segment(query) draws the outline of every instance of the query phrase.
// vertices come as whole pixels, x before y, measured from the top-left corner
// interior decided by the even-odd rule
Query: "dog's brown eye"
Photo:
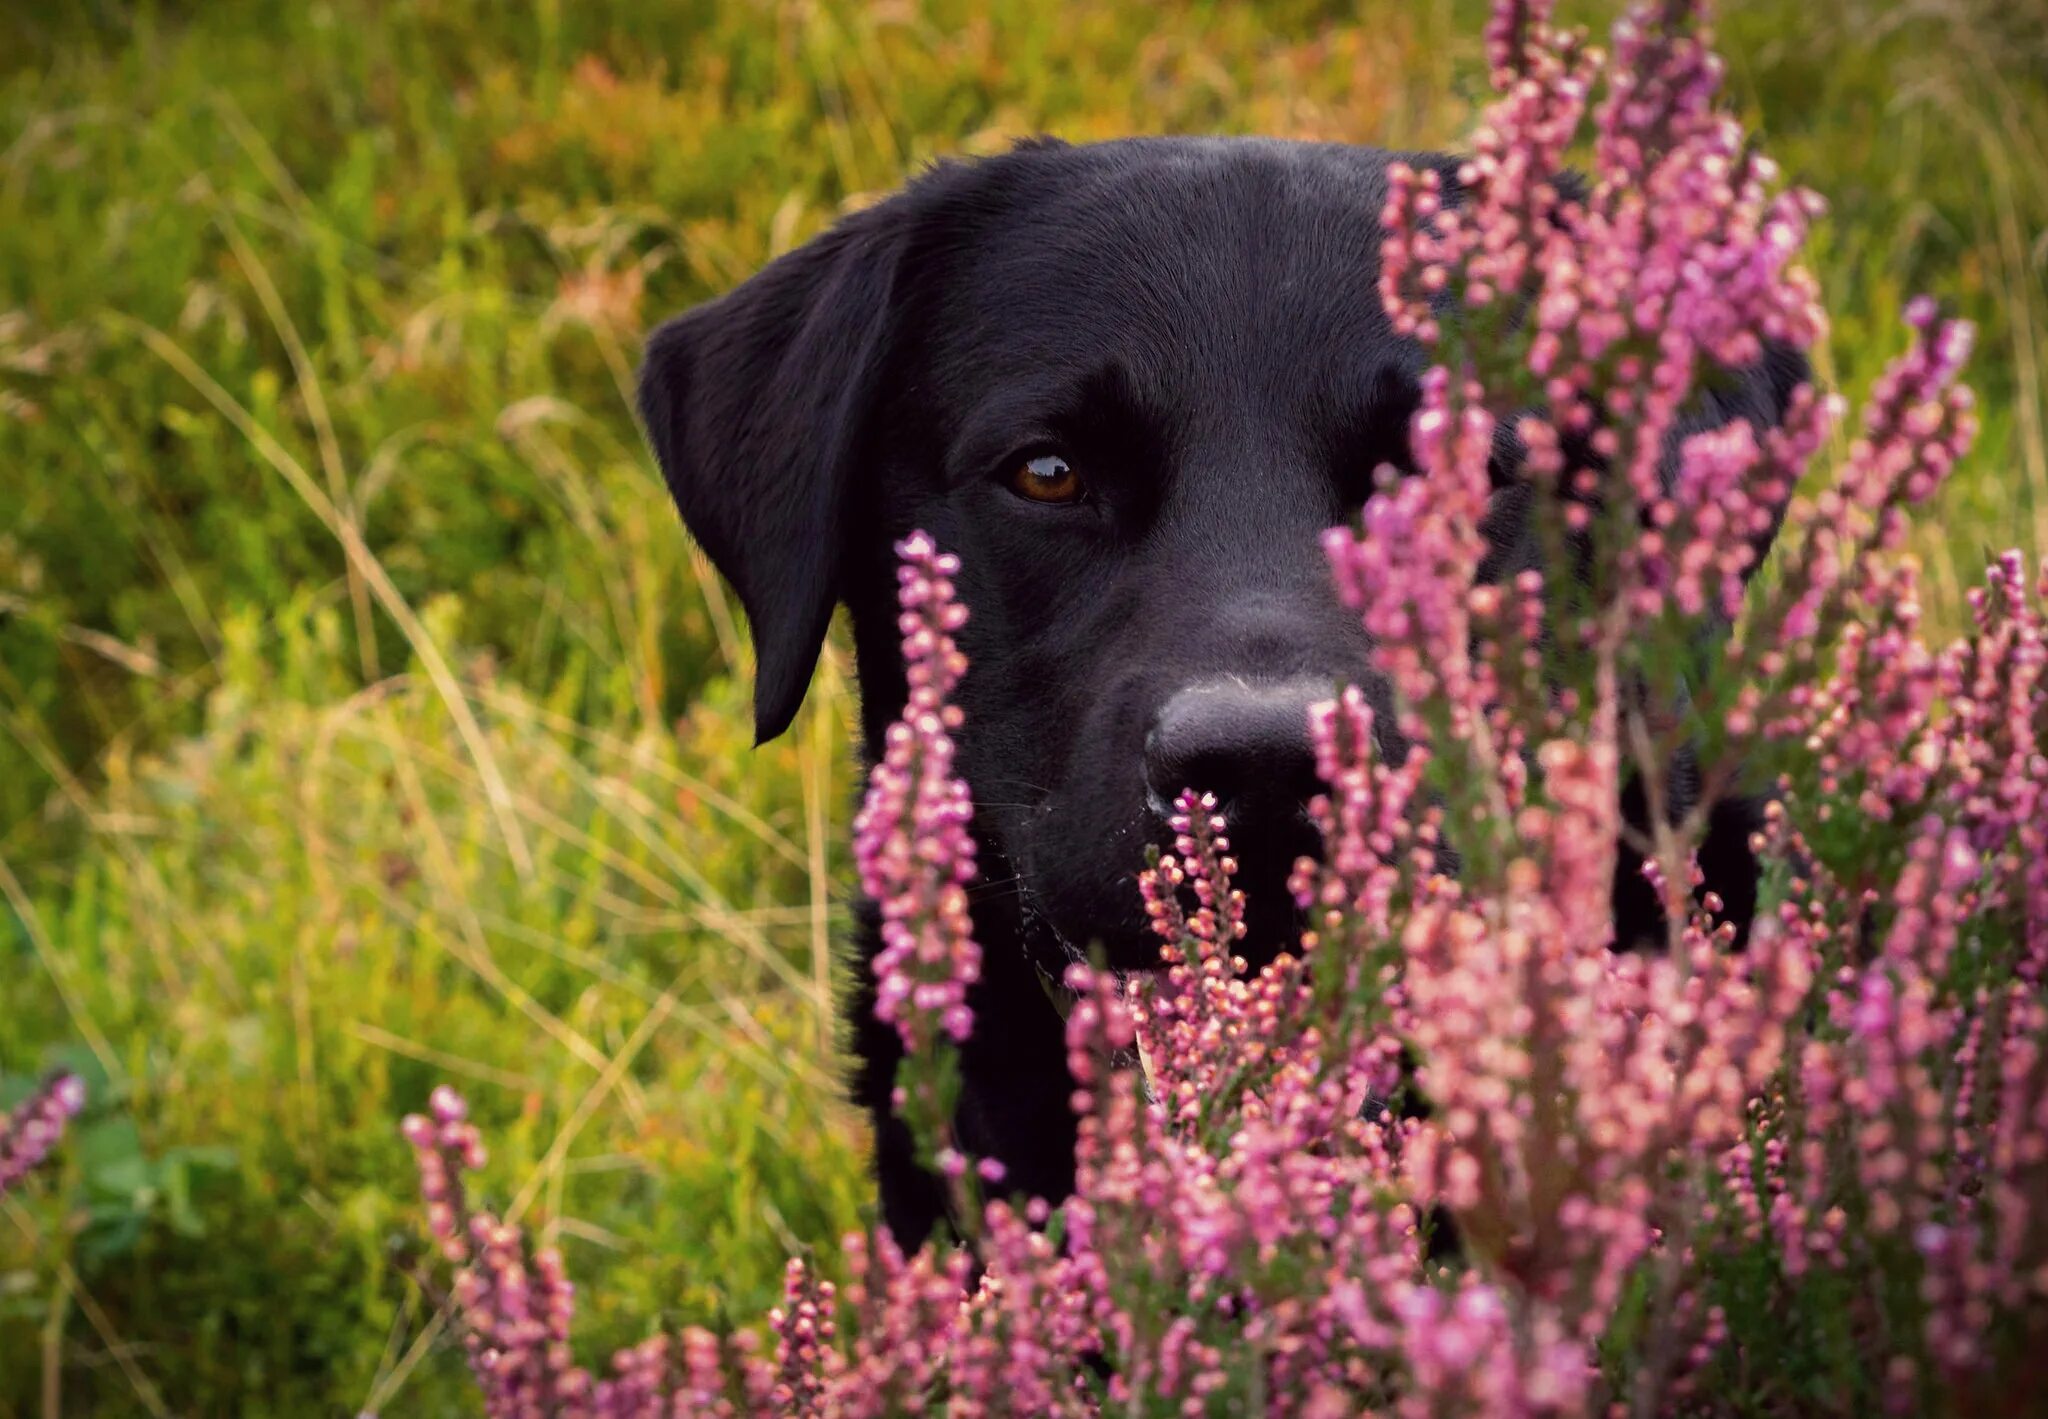
[[[1056,454],[1043,454],[1025,461],[1016,468],[1011,477],[1010,485],[1015,492],[1034,501],[1058,504],[1075,502],[1081,497],[1083,489],[1078,475],[1065,459]]]

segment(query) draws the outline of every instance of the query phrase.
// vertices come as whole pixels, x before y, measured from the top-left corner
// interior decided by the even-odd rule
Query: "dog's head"
[[[1349,146],[1242,139],[1137,139],[1078,147],[1039,142],[979,163],[946,164],[654,333],[641,380],[641,412],[684,520],[746,606],[757,654],[757,735],[779,734],[798,708],[835,604],[850,607],[870,752],[902,703],[891,543],[916,526],[962,557],[960,594],[970,611],[958,762],[974,795],[992,885],[1013,877],[1028,915],[1073,948],[1099,941],[1120,966],[1154,959],[1132,878],[1182,786],[1216,792],[1229,818],[1259,941],[1291,940],[1287,869],[1317,842],[1302,805],[1316,789],[1305,729],[1308,704],[1355,680],[1385,709],[1384,690],[1366,679],[1364,633],[1336,601],[1318,535],[1362,503],[1379,464],[1403,465],[1423,352],[1393,334],[1375,289],[1389,153]],[[1504,522],[1491,571],[1529,563],[1528,538]],[[1408,154],[1408,162],[1450,170],[1450,159]]]

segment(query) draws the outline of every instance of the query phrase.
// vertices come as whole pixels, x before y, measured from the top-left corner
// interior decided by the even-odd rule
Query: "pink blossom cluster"
[[[1659,1223],[1683,1209],[1685,1159],[1729,1144],[1743,1129],[1747,1098],[1774,1074],[1782,1055],[1786,1023],[1804,998],[1811,966],[1795,952],[1758,946],[1736,957],[1697,916],[1684,927],[1680,950],[1669,955],[1615,952],[1605,922],[1618,785],[1611,760],[1568,740],[1543,745],[1545,787],[1559,804],[1522,810],[1519,833],[1532,851],[1510,863],[1502,891],[1482,896],[1445,886],[1416,909],[1404,931],[1403,1033],[1420,1054],[1417,1082],[1438,1111],[1410,1144],[1409,1170],[1416,1195],[1450,1208],[1473,1257],[1551,1301],[1581,1338],[1594,1340],[1609,1319],[1631,1270],[1662,1242]]]
[[[973,937],[966,887],[975,874],[971,797],[965,783],[953,772],[953,739],[964,718],[950,697],[967,663],[952,637],[968,616],[953,594],[958,557],[940,552],[929,535],[918,530],[898,544],[899,627],[907,684],[906,705],[886,733],[883,759],[870,768],[868,790],[853,825],[855,855],[862,891],[877,905],[882,946],[871,962],[876,987],[875,1015],[896,1028],[907,1050],[894,1087],[894,1104],[925,1156],[946,1176],[955,1193],[957,1220],[971,1228],[975,1219],[967,1161],[951,1141],[953,1077],[941,1048],[966,1040],[973,1026],[967,993],[980,974],[980,949]],[[999,1165],[988,1159],[983,1172],[999,1173]]]
[[[558,1250],[536,1249],[518,1224],[470,1207],[462,1176],[485,1166],[486,1149],[459,1093],[443,1085],[431,1094],[428,1113],[406,1116],[401,1133],[414,1148],[430,1232],[453,1271],[448,1301],[461,1323],[461,1336],[487,1412],[495,1419],[646,1419],[807,1412],[794,1404],[805,1383],[801,1375],[792,1383],[759,1353],[758,1337],[746,1332],[725,1341],[700,1328],[658,1336],[614,1354],[609,1378],[598,1379],[574,1361],[569,1342],[575,1295]],[[773,1324],[786,1335],[776,1355],[784,1370],[808,1371],[815,1363],[816,1322],[799,1337],[797,1324],[778,1315]],[[801,1265],[791,1263],[792,1295],[800,1289]]]
[[[1796,538],[1779,586],[1749,621],[1758,633],[1737,640],[1731,654],[1739,664],[1751,640],[1761,639],[1765,649],[1752,657],[1758,675],[1746,693],[1753,700],[1768,692],[1789,667],[1803,680],[1810,674],[1812,647],[1828,642],[1853,604],[1843,594],[1845,580],[1868,568],[1871,549],[1895,549],[1904,538],[1906,508],[1927,501],[1974,439],[1976,428],[1972,392],[1957,381],[1972,342],[1972,330],[1962,322],[1941,320],[1933,302],[1922,297],[1909,304],[1905,320],[1918,337],[1907,355],[1893,363],[1876,383],[1865,411],[1863,433],[1853,444],[1841,478],[1812,502],[1793,503],[1789,521]],[[1836,406],[1807,400],[1794,407],[1786,428],[1767,439],[1770,459],[1787,483],[1833,425]]]
[[[1337,587],[1346,604],[1358,611],[1377,644],[1376,658],[1410,711],[1438,710],[1443,735],[1462,740],[1483,732],[1483,711],[1476,722],[1471,710],[1490,701],[1491,684],[1474,657],[1472,577],[1488,547],[1480,526],[1490,502],[1488,465],[1495,419],[1480,405],[1476,383],[1455,380],[1441,365],[1424,375],[1422,405],[1411,426],[1411,448],[1422,477],[1388,484],[1364,506],[1359,528],[1338,527],[1325,534],[1325,545],[1337,569]],[[1413,718],[1399,727],[1410,738],[1427,738],[1429,729]]]
[[[1928,1383],[1953,1388],[1993,1366],[2003,1331],[2048,1303],[2048,1009],[2041,972],[2048,959],[2048,816],[2048,560],[2031,585],[2017,553],[1997,560],[1972,598],[1972,630],[1938,654],[1921,643],[1912,564],[1863,579],[1862,619],[1846,628],[1832,673],[1791,701],[1769,730],[1805,751],[1771,824],[1780,849],[1802,872],[1769,927],[1825,964],[1818,1020],[1728,1160],[1728,1182],[1741,1234],[1774,1252],[1789,1281],[1820,1275],[1881,1276],[1905,1250],[1921,1272],[1914,1304],[1874,1317],[1893,1351],[1896,1403],[1909,1410]]]
[[[590,1376],[570,1359],[568,1329],[574,1293],[556,1251],[533,1252],[519,1227],[467,1206],[461,1174],[482,1168],[487,1154],[478,1129],[468,1121],[466,1103],[444,1085],[433,1092],[428,1115],[408,1115],[400,1130],[416,1152],[428,1224],[444,1258],[455,1266],[451,1297],[469,1323],[463,1340],[488,1409],[494,1414],[526,1416],[584,1412],[591,1392]]]
[[[919,531],[898,544],[900,627],[909,690],[906,707],[886,735],[884,759],[871,769],[868,793],[854,824],[855,849],[862,888],[881,910],[883,947],[875,961],[878,1017],[896,1026],[910,1051],[927,1049],[940,1031],[956,1042],[968,1037],[973,1019],[964,997],[979,971],[979,950],[972,937],[965,887],[974,874],[974,850],[968,827],[973,809],[965,784],[952,772],[952,733],[962,721],[949,696],[967,665],[952,636],[966,621],[966,610],[955,601],[951,577],[959,571],[957,557],[939,552],[929,536]]]
[[[60,1072],[49,1078],[10,1114],[0,1117],[0,1195],[5,1195],[45,1161],[62,1136],[67,1124],[81,1111],[85,1102],[85,1088],[78,1076]]]
[[[1360,616],[1395,705],[1381,717],[1352,689],[1312,713],[1324,854],[1297,864],[1290,885],[1306,926],[1297,948],[1250,972],[1228,828],[1210,800],[1186,793],[1138,890],[1160,944],[1159,969],[1132,978],[1074,965],[1066,1029],[1078,1138],[1072,1198],[954,1199],[965,1237],[904,1256],[884,1235],[848,1237],[837,1263],[792,1262],[764,1333],[660,1335],[617,1355],[601,1381],[572,1364],[561,1263],[464,1198],[482,1147],[452,1094],[407,1124],[472,1362],[493,1415],[1287,1414],[1416,1416],[1719,1413],[1802,1362],[1846,1385],[1839,1412],[2002,1412],[2027,1394],[2029,1343],[2048,1322],[2048,579],[2001,558],[1955,646],[1929,649],[1899,531],[1968,447],[1974,414],[1957,378],[1969,332],[1916,302],[1912,345],[1879,382],[1842,468],[1816,476],[1840,402],[1796,390],[1778,427],[1673,436],[1703,382],[1820,337],[1814,282],[1795,263],[1817,202],[1785,190],[1718,106],[1720,71],[1695,3],[1636,6],[1603,52],[1537,0],[1502,0],[1486,35],[1498,98],[1457,177],[1398,172],[1387,204],[1382,293],[1391,320],[1433,352],[1411,438],[1417,477],[1383,475],[1357,526],[1326,538],[1338,592]],[[947,1146],[947,1054],[971,1028],[970,803],[953,767],[957,563],[919,533],[898,546],[908,698],[855,828],[861,879],[884,920],[877,1009],[908,1047],[897,1100],[959,1182],[966,1166]],[[1700,883],[1706,805],[1755,762],[1782,775],[1757,837],[1766,893],[1745,949]],[[1499,478],[1528,479],[1547,570],[1478,582]],[[1637,847],[1666,912],[1661,941],[1615,942],[1611,898],[1620,840]],[[1743,598],[1759,546],[1782,519],[1788,546],[1768,590]],[[1594,166],[1582,184],[1558,176],[1587,137]],[[1619,812],[1631,776],[1650,800],[1641,824]],[[1688,802],[1663,797],[1681,764],[1703,789]],[[1504,421],[1522,458],[1498,467]],[[1737,622],[1703,646],[1702,619]]]
[[[1500,6],[1487,38],[1503,97],[1484,121],[1450,191],[1437,171],[1394,170],[1379,284],[1394,325],[1452,356],[1436,373],[1417,421],[1417,467],[1444,481],[1448,524],[1465,528],[1484,505],[1486,441],[1492,419],[1513,418],[1529,473],[1562,493],[1564,526],[1583,532],[1598,507],[1629,534],[1603,634],[1625,646],[1633,626],[1672,605],[1692,616],[1711,603],[1732,617],[1758,544],[1791,493],[1794,473],[1814,448],[1805,418],[1793,419],[1781,457],[1767,459],[1743,422],[1694,439],[1675,481],[1665,478],[1666,451],[1680,415],[1709,372],[1755,365],[1772,346],[1803,351],[1826,330],[1813,278],[1794,263],[1820,202],[1806,191],[1773,192],[1774,165],[1746,145],[1738,123],[1713,107],[1722,71],[1693,3],[1631,9],[1616,25],[1611,56],[1550,25],[1547,4]],[[1586,120],[1596,72],[1607,79],[1607,95],[1592,110],[1597,168],[1584,188],[1563,179],[1565,153]],[[1358,541],[1370,543],[1380,530],[1368,523]],[[1582,441],[1594,457],[1567,456]],[[1541,395],[1528,413],[1525,388]],[[1463,312],[1445,310],[1453,292]]]
[[[451,1179],[482,1154],[452,1095],[406,1129],[422,1149],[431,1224],[465,1266],[456,1287],[495,1413],[890,1415],[939,1404],[959,1414],[1231,1411],[1258,1394],[1273,1412],[1539,1415],[1643,1401],[1645,1413],[1706,1397],[1722,1351],[1774,1315],[1729,1315],[1715,1273],[1760,1247],[1788,1309],[1820,1277],[1852,1277],[1871,1298],[1903,1274],[1918,1305],[1869,1349],[1895,1409],[1919,1413],[1928,1383],[1998,1380],[2001,1337],[2048,1297],[2048,1011],[2017,967],[2039,926],[2020,840],[2048,724],[2041,670],[2048,564],[2029,598],[2010,557],[1994,569],[1974,634],[1934,659],[1986,688],[2020,685],[2014,709],[1930,698],[1921,733],[1952,746],[1917,801],[1946,805],[1969,830],[1930,817],[1911,829],[1881,936],[1856,937],[1867,895],[1836,884],[1792,825],[1813,798],[1841,805],[1841,789],[1791,786],[1771,814],[1770,850],[1808,873],[1739,957],[1699,912],[1674,956],[1613,953],[1597,924],[1606,897],[1594,847],[1611,838],[1616,756],[1555,739],[1538,751],[1544,806],[1527,808],[1517,830],[1528,848],[1496,894],[1431,875],[1385,928],[1396,937],[1394,1028],[1353,1031],[1354,1046],[1334,1051],[1311,974],[1333,942],[1371,938],[1342,899],[1330,912],[1340,930],[1252,977],[1228,951],[1239,921],[1226,833],[1211,804],[1183,796],[1176,843],[1143,884],[1167,965],[1136,983],[1076,965],[1068,1033],[1080,1129],[1077,1194],[1057,1214],[1042,1201],[988,1204],[977,1250],[932,1247],[906,1259],[885,1238],[847,1238],[840,1289],[792,1262],[770,1357],[746,1334],[722,1343],[699,1329],[633,1346],[593,1385],[559,1349],[566,1283],[490,1217],[466,1217]],[[1351,696],[1319,716],[1321,744],[1345,757],[1366,880],[1403,851],[1421,859],[1412,804],[1377,822],[1370,795],[1402,779],[1369,756],[1369,713]],[[1655,1320],[1616,1374],[1596,1362],[1629,1282]],[[1401,1120],[1371,1103],[1399,1084],[1396,1042],[1412,1048],[1431,1115]],[[1454,1220],[1462,1256],[1451,1270],[1428,1260],[1429,1212]],[[1812,703],[1829,714],[1867,662],[1847,655]],[[551,1399],[535,1411],[506,1382],[517,1376]],[[1964,723],[2019,736],[1995,744]]]

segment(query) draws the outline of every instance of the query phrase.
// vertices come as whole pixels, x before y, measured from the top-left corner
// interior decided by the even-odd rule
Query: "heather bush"
[[[961,891],[973,868],[965,788],[949,774],[958,656],[950,558],[919,533],[899,546],[910,699],[856,828],[863,882],[887,923],[879,1008],[907,1043],[898,1099],[923,1146],[955,1182],[960,1241],[903,1257],[884,1235],[849,1239],[842,1289],[795,1259],[767,1341],[690,1330],[622,1352],[601,1381],[573,1366],[561,1261],[461,1199],[479,1145],[455,1098],[407,1124],[492,1413],[1173,1413],[1988,1412],[2036,1402],[2027,1349],[2048,1325],[2048,682],[2048,578],[2011,553],[1990,567],[1967,634],[1943,650],[1923,642],[1905,524],[1972,440],[1973,402],[1957,380],[1970,332],[1923,300],[1836,467],[1815,467],[1843,415],[1839,401],[1802,386],[1777,429],[1734,422],[1666,452],[1690,400],[1723,372],[1815,344],[1825,321],[1797,256],[1820,203],[1778,177],[1717,103],[1720,71],[1696,5],[1670,0],[1630,11],[1601,50],[1535,3],[1498,4],[1486,38],[1497,96],[1456,179],[1396,171],[1380,287],[1389,316],[1432,354],[1412,432],[1416,476],[1383,474],[1358,523],[1326,538],[1338,592],[1362,615],[1398,709],[1381,725],[1355,688],[1314,712],[1325,853],[1293,876],[1310,930],[1256,975],[1246,970],[1226,822],[1191,794],[1140,887],[1162,946],[1160,970],[1131,979],[1074,965],[1067,1033],[1081,1130],[1073,1199],[1009,1199],[947,1136],[950,1047],[973,1027],[963,997],[978,962]],[[1758,834],[1764,898],[1742,947],[1695,865],[1712,806],[1765,765],[1776,781]],[[1548,571],[1477,582],[1502,434],[1512,436]],[[1618,840],[1636,849],[1665,912],[1663,941],[1615,942],[1609,901]],[[1782,521],[1786,550],[1745,598],[1759,552]],[[1631,776],[1649,800],[1643,825],[1619,812]],[[1591,137],[1584,185],[1557,180]]]

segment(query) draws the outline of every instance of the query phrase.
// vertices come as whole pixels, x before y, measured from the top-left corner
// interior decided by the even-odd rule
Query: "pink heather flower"
[[[769,1322],[777,1337],[776,1380],[770,1399],[778,1413],[795,1417],[827,1414],[825,1399],[830,1374],[838,1357],[832,1347],[836,1327],[832,1312],[835,1292],[831,1283],[818,1280],[801,1260],[792,1258],[786,1267],[785,1305],[770,1313]]]
[[[867,797],[854,825],[855,851],[862,888],[880,907],[883,946],[874,959],[878,1017],[896,1027],[911,1052],[927,1051],[941,1034],[956,1042],[968,1037],[972,1019],[965,994],[979,974],[980,950],[973,938],[965,886],[974,876],[974,847],[969,831],[972,809],[966,786],[952,771],[954,732],[962,717],[949,698],[966,665],[952,638],[968,615],[952,598],[957,558],[939,553],[929,537],[919,531],[898,544],[900,620],[909,693],[903,713],[887,733],[884,759],[871,770]]]
[[[1440,715],[1446,734],[1461,739],[1483,734],[1488,684],[1473,659],[1470,591],[1486,545],[1480,526],[1488,505],[1493,420],[1480,405],[1477,386],[1455,387],[1440,366],[1424,376],[1422,405],[1412,420],[1412,445],[1422,477],[1395,482],[1367,502],[1359,531],[1338,527],[1324,537],[1344,604],[1360,612],[1366,629],[1378,643],[1376,658],[1394,684],[1411,718],[1399,727],[1406,737],[1423,738],[1427,731],[1416,715],[1428,709]]]
[[[1786,805],[1830,832],[1834,820],[1814,810],[1846,799],[1873,824],[1902,824],[1902,860],[1888,883],[1835,880],[1834,871],[1869,872],[1867,854],[1812,865],[1805,911],[1787,902],[1780,919],[1836,957],[1823,1026],[1802,1047],[1797,1091],[1777,1128],[1806,1203],[1793,1231],[1822,1218],[1821,1261],[1837,1270],[1856,1262],[1844,1244],[1898,1238],[1918,1260],[1924,1315],[1920,1336],[1893,1335],[1892,1344],[1923,1344],[1935,1373],[1960,1380],[1993,1363],[1984,1338],[1994,1312],[2018,1310],[2047,1298],[2048,1229],[2040,1216],[2048,1145],[2015,1143],[2048,1116],[2048,1072],[2040,1067],[2048,1017],[2039,993],[2039,784],[2048,734],[2048,696],[2042,690],[2044,574],[2030,598],[2017,556],[2007,555],[1992,566],[1972,633],[1937,655],[1920,645],[1911,573],[1864,579],[1868,622],[1847,632],[1833,676],[1791,699],[1794,709],[1769,730],[1820,751]],[[1876,942],[1829,940],[1829,918],[1855,926],[1870,900],[1890,901],[1890,926]],[[1846,1204],[1864,1216],[1857,1235],[1845,1236],[1839,1219]],[[1805,857],[1816,857],[1807,842],[1787,843]]]
[[[68,1122],[84,1108],[85,1086],[74,1074],[60,1073],[50,1077],[9,1115],[0,1118],[0,1196],[4,1196],[47,1158],[60,1139]]]
[[[873,1419],[911,1411],[942,1382],[965,1320],[964,1300],[972,1257],[962,1248],[941,1257],[928,1247],[906,1260],[885,1232],[871,1239],[855,1233],[843,1239],[849,1280],[842,1293],[855,1335],[848,1348],[848,1361],[834,1386],[835,1412],[851,1419]]]
[[[456,1092],[444,1086],[433,1091],[429,1116],[411,1115],[401,1129],[415,1150],[430,1227],[447,1259],[456,1265],[450,1294],[464,1325],[464,1343],[488,1413],[495,1416],[612,1414],[618,1410],[594,1408],[600,1390],[587,1371],[574,1364],[568,1347],[574,1296],[558,1252],[532,1249],[521,1229],[499,1221],[491,1212],[470,1212],[460,1174],[482,1168],[486,1155],[477,1129],[467,1121],[467,1106]],[[623,1367],[626,1393],[645,1387],[647,1356],[628,1356]],[[607,1395],[621,1392],[616,1384],[602,1387]]]
[[[1176,833],[1175,851],[1141,874],[1139,887],[1152,928],[1161,939],[1162,974],[1136,987],[1133,1010],[1141,1053],[1150,1071],[1154,1092],[1175,1120],[1189,1124],[1213,1107],[1229,1107],[1234,1101],[1221,1090],[1223,1076],[1240,1052],[1228,1034],[1229,1022],[1241,1018],[1248,999],[1243,960],[1234,950],[1244,933],[1242,894],[1229,885],[1235,866],[1213,796],[1186,791],[1177,799],[1170,825]],[[1195,911],[1186,913],[1180,899],[1183,892],[1195,899]]]
[[[1337,700],[1312,707],[1310,729],[1320,779],[1329,787],[1329,793],[1310,805],[1324,838],[1325,873],[1306,872],[1297,882],[1297,903],[1304,909],[1347,909],[1382,934],[1391,926],[1390,910],[1407,866],[1426,872],[1434,865],[1429,833],[1417,833],[1410,811],[1430,756],[1423,746],[1412,748],[1399,770],[1387,766],[1374,752],[1374,715],[1356,686],[1346,688]],[[1403,849],[1415,854],[1404,863]]]
[[[485,1151],[460,1095],[444,1085],[433,1092],[429,1115],[409,1115],[401,1130],[415,1151],[430,1228],[454,1270],[448,1294],[487,1413],[495,1419],[665,1419],[672,1414],[716,1416],[771,1412],[763,1405],[776,1392],[777,1372],[739,1346],[728,1348],[703,1330],[687,1331],[673,1341],[661,1335],[615,1353],[603,1381],[575,1363],[569,1346],[575,1295],[558,1252],[533,1248],[522,1229],[484,1211],[470,1211],[461,1176],[484,1166]],[[736,1408],[729,1398],[735,1390],[761,1402]]]
[[[1382,258],[1382,295],[1396,328],[1450,347],[1453,357],[1430,374],[1413,433],[1424,477],[1455,480],[1367,511],[1364,542],[1448,518],[1447,536],[1485,508],[1484,446],[1449,462],[1435,455],[1452,415],[1479,431],[1491,392],[1470,383],[1458,331],[1435,314],[1441,292],[1464,291],[1470,309],[1504,304],[1533,314],[1533,333],[1519,337],[1527,377],[1545,391],[1547,408],[1518,422],[1528,475],[1559,487],[1565,526],[1583,531],[1591,516],[1579,470],[1566,468],[1563,439],[1585,439],[1613,472],[1602,480],[1608,518],[1630,533],[1618,567],[1624,578],[1605,637],[1626,648],[1634,625],[1659,614],[1668,597],[1688,616],[1710,603],[1730,612],[1759,544],[1789,497],[1797,474],[1781,464],[1817,446],[1804,428],[1766,461],[1739,422],[1690,442],[1669,487],[1663,473],[1668,435],[1705,366],[1744,367],[1761,357],[1767,341],[1803,350],[1824,328],[1812,279],[1792,263],[1819,204],[1809,193],[1771,194],[1774,169],[1744,148],[1738,126],[1712,109],[1721,74],[1690,4],[1629,13],[1617,24],[1606,97],[1596,109],[1596,179],[1582,196],[1569,195],[1553,180],[1586,111],[1596,53],[1548,25],[1546,6],[1502,5],[1488,31],[1489,53],[1505,95],[1483,125],[1451,206],[1435,173],[1394,172]],[[1407,650],[1410,594],[1371,561],[1430,557],[1397,547],[1340,560],[1340,582],[1355,583],[1389,671],[1412,704],[1436,687],[1457,699],[1463,650],[1444,635]],[[1459,579],[1431,578],[1443,595],[1422,629],[1451,633]],[[1441,688],[1417,674],[1418,664],[1449,668]],[[1468,543],[1462,566],[1466,578],[1478,562]],[[1594,428],[1595,395],[1609,420]],[[1427,500],[1437,518],[1410,508]]]
[[[1535,1315],[1518,1336],[1514,1305],[1501,1292],[1468,1274],[1453,1293],[1446,1295],[1425,1285],[1407,1288],[1399,1304],[1402,1349],[1417,1390],[1396,1408],[1401,1415],[1428,1416],[1453,1414],[1526,1415],[1582,1413],[1592,1376],[1586,1352],[1565,1335],[1553,1316]]]

